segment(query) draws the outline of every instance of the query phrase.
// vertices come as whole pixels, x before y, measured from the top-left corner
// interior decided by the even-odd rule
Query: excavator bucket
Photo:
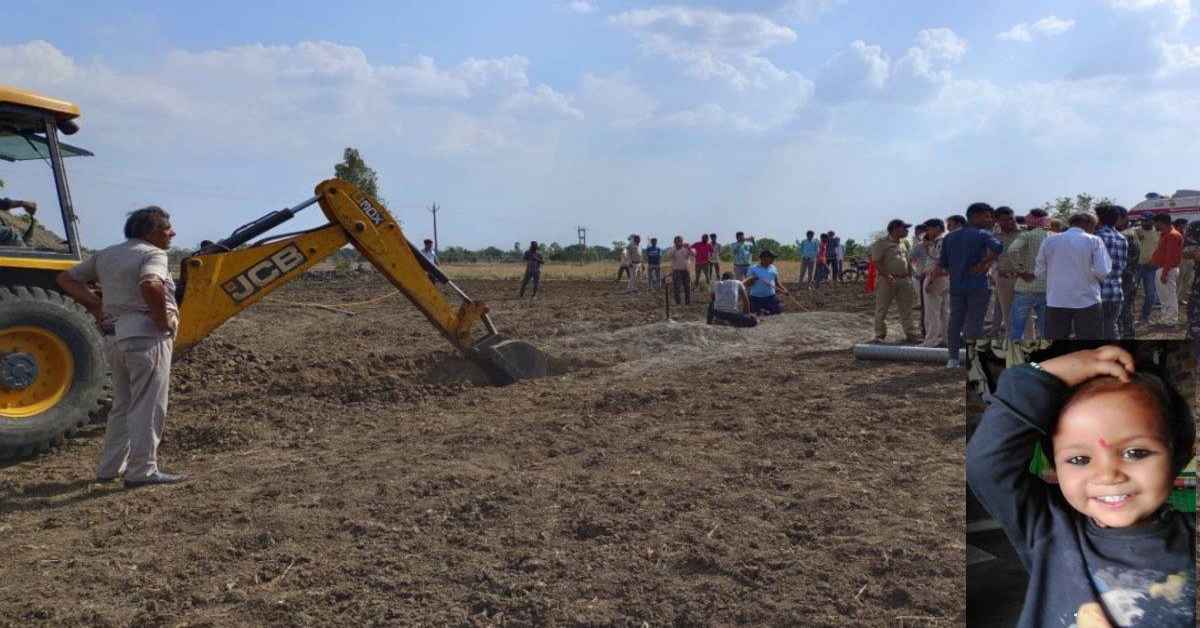
[[[520,380],[542,377],[554,374],[555,370],[550,357],[529,343],[517,340],[498,334],[493,334],[472,345],[468,351],[468,357],[485,371],[495,385],[502,386],[508,385]]]

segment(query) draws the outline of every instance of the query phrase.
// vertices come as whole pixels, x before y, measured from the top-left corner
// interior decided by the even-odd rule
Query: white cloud
[[[45,40],[35,40],[30,42],[13,46],[0,46],[0,64],[6,82],[13,84],[30,84],[36,81],[56,84],[74,79],[77,75],[75,62]]]
[[[588,14],[596,11],[596,4],[591,0],[573,0],[564,4],[563,7],[570,11],[581,14]]]
[[[352,138],[377,138],[391,129],[396,149],[418,151],[433,144],[448,150],[468,147],[463,138],[479,138],[471,153],[490,148],[515,149],[523,146],[521,136],[533,137],[536,126],[558,120],[581,120],[583,115],[568,95],[529,80],[529,60],[520,56],[487,59],[471,58],[451,68],[439,67],[432,57],[419,56],[409,63],[393,65],[373,64],[359,48],[328,42],[306,42],[279,46],[249,45],[202,51],[171,51],[158,65],[139,72],[120,72],[98,62],[78,63],[44,40],[0,47],[0,81],[69,95],[84,107],[84,126],[100,130],[102,136],[123,136],[123,141],[138,148],[164,150],[168,145],[183,146],[191,153],[223,153],[232,147],[265,153],[300,150],[326,142],[345,142]],[[508,118],[538,115],[537,119],[519,123]],[[138,132],[148,126],[158,129],[157,136]]]
[[[740,90],[763,87],[787,75],[761,54],[768,49],[796,41],[795,32],[762,16],[748,13],[727,13],[715,10],[670,6],[627,11],[610,18],[610,22],[634,33],[645,51],[666,57],[683,65],[688,75],[702,80],[719,79]]]
[[[1192,0],[1107,0],[1110,7],[1115,9],[1140,13],[1152,13],[1164,16],[1168,19],[1171,26],[1176,29],[1180,29],[1188,23],[1193,17]]]
[[[1042,18],[1033,24],[1033,29],[1038,32],[1049,37],[1060,35],[1072,29],[1075,25],[1075,21],[1070,19],[1063,19],[1052,15]]]
[[[583,113],[572,106],[572,98],[560,93],[545,85],[542,84],[530,91],[520,91],[507,98],[501,105],[501,110],[517,112],[550,112],[560,116],[583,120]]]
[[[838,102],[879,93],[886,87],[890,77],[891,61],[887,54],[880,46],[868,44],[860,39],[851,43],[850,49],[836,54],[826,63],[817,80],[817,91],[821,98],[831,102]]]
[[[898,59],[893,67],[894,89],[900,96],[919,97],[931,85],[944,84],[952,79],[952,67],[960,62],[967,52],[967,41],[947,28],[924,29],[918,33],[916,45],[909,48],[905,55]]]
[[[1159,78],[1169,78],[1185,72],[1200,70],[1200,45],[1191,45],[1183,43],[1172,43],[1160,42],[1158,46],[1162,57],[1162,64],[1158,72]]]
[[[721,105],[710,103],[661,116],[657,121],[657,125],[670,127],[723,129],[730,128],[740,131],[758,132],[767,129],[763,125],[756,123],[746,116],[725,110]]]
[[[588,73],[582,79],[578,97],[579,105],[590,119],[600,120],[616,128],[628,128],[638,126],[650,120],[655,114],[659,106],[658,101],[624,74],[601,76]]]
[[[1009,41],[1032,42],[1032,36],[1029,27],[1026,23],[1019,23],[1007,31],[997,34],[998,39]]]
[[[809,23],[816,21],[821,15],[832,11],[838,6],[846,4],[847,0],[789,0],[779,10],[780,17],[786,21]]]
[[[998,34],[996,38],[1008,41],[1031,42],[1037,34],[1048,38],[1060,35],[1072,29],[1075,24],[1074,20],[1064,19],[1051,15],[1038,20],[1031,25],[1023,22],[1017,24],[1007,31]]]

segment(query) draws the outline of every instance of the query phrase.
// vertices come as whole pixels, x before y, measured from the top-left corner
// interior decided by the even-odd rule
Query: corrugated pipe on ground
[[[856,344],[853,348],[853,355],[858,360],[907,361],[938,363],[944,363],[948,361],[948,350],[944,348],[936,348],[906,345]],[[959,361],[966,363],[966,349],[959,349]]]

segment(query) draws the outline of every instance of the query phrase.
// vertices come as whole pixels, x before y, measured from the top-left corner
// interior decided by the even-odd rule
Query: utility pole
[[[429,209],[433,216],[433,230],[434,250],[436,254],[439,250],[437,223],[437,213],[440,208],[435,201]]]
[[[583,226],[577,227],[578,242],[581,248],[580,257],[580,265],[584,265],[588,252],[586,235],[587,231],[587,227]]]

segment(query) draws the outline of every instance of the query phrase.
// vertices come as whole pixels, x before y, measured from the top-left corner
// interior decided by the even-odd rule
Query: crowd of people
[[[962,215],[930,219],[916,226],[915,238],[909,239],[910,224],[897,218],[888,223],[885,236],[870,245],[869,256],[877,276],[874,343],[883,343],[887,336],[886,317],[895,302],[906,342],[948,348],[948,367],[960,367],[957,357],[965,339],[996,337],[1013,339],[1118,339],[1135,337],[1135,322],[1167,329],[1178,325],[1181,303],[1189,304],[1189,320],[1200,324],[1200,299],[1182,295],[1179,286],[1192,286],[1194,261],[1200,256],[1200,222],[1172,221],[1167,213],[1132,215],[1122,206],[1101,203],[1093,212],[1074,213],[1065,222],[1052,218],[1040,207],[1018,217],[1011,208],[975,203]],[[921,312],[920,327],[913,320],[913,312]]]
[[[649,289],[656,289],[663,284],[662,266],[669,263],[672,300],[678,305],[691,304],[694,289],[698,290],[702,280],[711,288],[712,296],[709,307],[709,322],[719,322],[743,327],[757,325],[757,316],[780,314],[783,308],[778,295],[787,293],[774,262],[776,254],[768,249],[758,251],[758,264],[753,263],[754,238],[738,231],[728,248],[732,259],[732,270],[722,273],[721,256],[724,250],[715,233],[703,234],[695,243],[687,243],[682,236],[675,236],[671,245],[665,248],[660,247],[657,238],[651,237],[647,246],[643,247],[640,234],[632,234],[622,252],[616,279],[628,281],[626,293],[639,292],[643,277]]]
[[[965,340],[990,337],[1015,339],[1132,339],[1137,324],[1166,328],[1179,325],[1181,307],[1188,305],[1189,338],[1200,334],[1200,298],[1192,298],[1195,259],[1200,258],[1200,223],[1149,212],[1134,216],[1120,205],[1100,204],[1091,212],[1079,212],[1062,221],[1038,207],[1018,216],[1011,208],[974,202],[964,214],[930,219],[915,225],[896,218],[887,224],[885,234],[867,248],[875,297],[874,344],[887,341],[887,316],[895,304],[906,343],[948,348],[948,367],[959,367],[958,352]],[[626,293],[658,287],[665,281],[663,266],[669,266],[671,293],[674,303],[688,305],[703,280],[712,292],[709,320],[738,325],[756,325],[756,316],[778,314],[784,309],[778,295],[787,294],[770,250],[761,250],[754,264],[754,238],[737,231],[734,242],[724,249],[713,232],[690,244],[679,235],[665,248],[653,236],[645,246],[640,235],[632,234],[622,252],[616,279],[627,282]],[[797,285],[813,287],[843,280],[847,249],[835,232],[807,232],[795,245],[801,264]],[[535,298],[543,260],[535,241],[525,253],[526,268],[520,295],[531,281]],[[729,251],[733,271],[721,273],[721,254]]]

